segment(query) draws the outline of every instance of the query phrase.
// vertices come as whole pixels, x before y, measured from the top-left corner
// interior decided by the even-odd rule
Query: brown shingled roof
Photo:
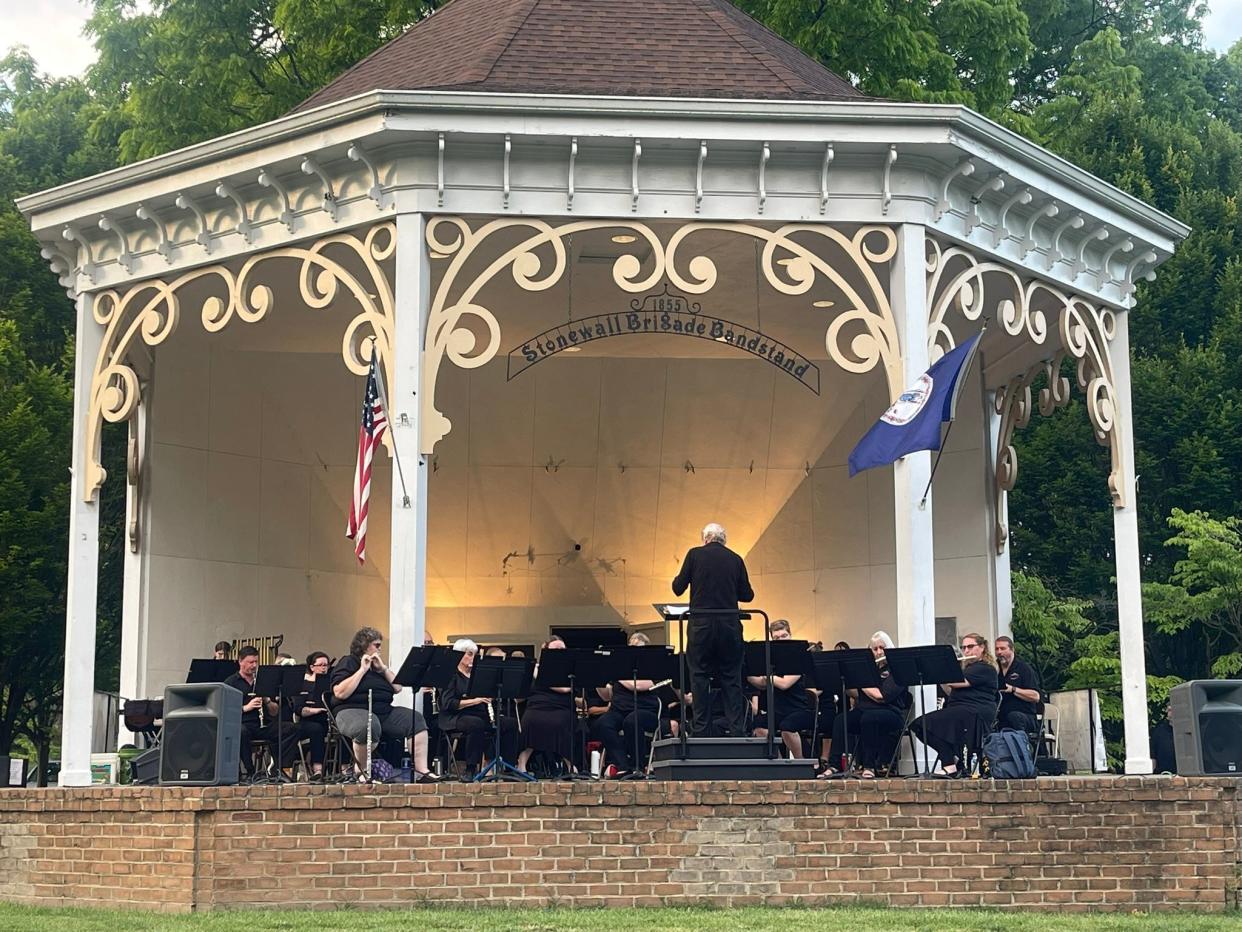
[[[370,91],[430,89],[514,93],[788,100],[863,99],[862,92],[723,0],[453,0],[308,98],[296,110],[303,110]]]

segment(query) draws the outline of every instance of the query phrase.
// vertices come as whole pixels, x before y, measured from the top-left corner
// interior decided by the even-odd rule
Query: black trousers
[[[296,726],[291,726],[296,728],[298,740],[309,739],[309,759],[312,764],[323,765],[326,754],[326,744],[328,732],[328,723],[324,714],[300,719]]]
[[[847,713],[837,716],[833,724],[831,753],[833,758],[831,764],[839,769],[841,756],[847,752],[845,745],[845,727],[848,723],[850,745],[855,749],[855,762],[861,769],[874,769],[878,766],[887,766],[891,759],[904,725],[904,717],[899,709],[857,706]]]
[[[930,712],[910,724],[910,732],[922,740],[924,719],[926,723],[926,742],[937,754],[938,758],[943,765],[965,766],[969,763],[967,753],[978,750],[982,739],[990,729],[991,722],[968,707],[947,705],[942,709]]]
[[[718,676],[729,735],[736,737],[745,736],[745,698],[743,690],[743,651],[742,628],[740,620],[722,617],[713,619],[691,620],[688,624],[688,638],[687,661],[693,698],[693,736],[702,737],[709,735],[710,713],[710,675]]]
[[[461,735],[456,757],[472,767],[477,766],[485,755],[491,758],[495,748],[495,728],[488,720],[472,715],[462,715],[445,722],[443,715],[441,723],[443,729],[448,732],[457,732]],[[501,715],[498,720],[500,732],[500,753],[502,758],[511,764],[516,762],[519,749],[518,742],[518,722],[513,716]]]
[[[247,723],[243,721],[241,731],[241,766],[243,773],[253,774],[253,759],[251,751],[254,742],[262,741],[267,743],[278,768],[282,769],[290,767],[298,758],[297,744],[299,740],[298,727],[295,723],[288,722],[282,723],[278,726],[276,722],[267,722],[263,728],[258,728],[256,724]]]
[[[635,769],[636,764],[645,768],[648,745],[645,732],[655,730],[659,723],[655,711],[633,711],[628,713],[611,709],[599,717],[595,724],[595,731],[607,751],[608,761],[622,770],[631,771]],[[640,762],[633,761],[636,729],[640,732],[638,739]]]
[[[1000,716],[998,724],[1000,728],[1007,728],[1021,731],[1028,734],[1033,734],[1039,731],[1039,724],[1035,715],[1018,710],[1012,710],[1004,713]]]

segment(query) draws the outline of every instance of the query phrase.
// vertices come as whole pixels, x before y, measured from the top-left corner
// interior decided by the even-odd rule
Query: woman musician
[[[987,640],[977,633],[968,633],[961,638],[963,680],[941,686],[948,695],[942,708],[927,714],[909,725],[912,733],[920,735],[926,722],[926,744],[936,751],[944,773],[932,775],[941,778],[956,778],[969,776],[969,762],[963,758],[964,749],[977,731],[991,727],[996,715],[998,703],[997,664],[989,653]]]
[[[478,650],[478,645],[466,637],[453,643],[453,649],[464,653],[453,679],[439,693],[439,726],[444,733],[457,732],[462,741],[457,755],[467,766],[466,777],[477,771],[485,754],[492,749],[497,723],[500,729],[500,751],[502,759],[513,762],[518,749],[517,721],[511,716],[497,714],[491,699],[482,697],[467,698],[471,673]]]
[[[640,732],[639,752],[642,756],[646,749],[646,733],[659,729],[660,703],[655,691],[657,687],[652,680],[640,679],[615,681],[606,686],[596,688],[600,697],[609,701],[609,710],[599,717],[595,724],[596,733],[604,745],[609,761],[609,775],[615,777],[624,776],[642,762],[632,760],[635,746],[635,728]],[[629,636],[628,647],[649,646],[649,638],[640,631]]]
[[[311,782],[322,782],[328,730],[328,720],[324,697],[316,688],[317,677],[322,676],[326,677],[329,671],[330,657],[322,651],[316,651],[307,656],[301,691],[289,698],[290,709],[296,716],[296,733],[299,739],[308,739]]]
[[[530,758],[534,752],[540,751],[557,759],[571,762],[573,755],[572,739],[575,733],[576,712],[569,686],[535,687],[526,700],[521,720],[521,739],[522,749],[517,758],[518,770],[527,771]],[[553,636],[542,645],[541,651],[566,649],[566,643],[559,637]],[[539,674],[536,666],[536,680]]]
[[[888,766],[903,727],[905,715],[911,703],[909,690],[897,685],[888,671],[885,650],[894,646],[892,640],[885,631],[877,631],[871,636],[869,645],[876,662],[881,681],[879,687],[866,687],[859,690],[853,708],[836,716],[833,724],[832,747],[846,753],[845,736],[847,724],[851,740],[855,742],[855,765],[861,778],[872,779],[877,775],[877,770]],[[838,771],[830,766],[820,776],[828,779]]]
[[[382,736],[407,740],[415,783],[435,783],[437,778],[428,771],[428,744],[427,727],[421,714],[415,710],[393,705],[393,696],[403,688],[394,682],[396,673],[385,664],[379,652],[382,645],[382,636],[375,628],[363,627],[356,632],[351,643],[349,653],[338,660],[330,676],[334,716],[341,734],[352,741],[355,760],[359,767],[365,767]]]

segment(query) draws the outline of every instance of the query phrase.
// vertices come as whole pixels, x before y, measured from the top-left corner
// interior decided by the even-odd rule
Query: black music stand
[[[472,669],[465,698],[486,698],[493,701],[522,699],[528,696],[532,685],[534,660],[529,658],[508,659],[504,658],[476,656]],[[494,751],[491,761],[474,777],[473,782],[497,781],[530,782],[536,780],[533,776],[519,769],[514,763],[504,760],[501,756],[501,741],[502,721],[498,719],[493,722],[494,740]]]
[[[821,690],[830,690],[841,697],[845,717],[843,721],[844,762],[839,775],[843,776],[852,768],[846,765],[852,762],[848,726],[848,689],[879,688],[881,680],[875,658],[869,648],[850,649],[819,652],[810,655],[813,659],[814,681]]]
[[[646,679],[659,683],[665,680],[676,680],[678,673],[677,658],[666,645],[616,647],[596,653],[603,659],[603,670],[609,683],[623,679],[634,681]],[[635,769],[625,779],[649,779],[646,769],[641,763],[641,728],[639,724],[636,693],[634,740],[634,759]],[[656,733],[658,738],[659,724],[657,720]]]
[[[589,626],[555,626],[550,628],[551,636],[560,638],[569,649],[579,648],[591,650],[622,646],[626,645],[628,638],[624,629],[617,627]]]
[[[950,683],[961,682],[963,678],[961,664],[952,648],[947,645],[924,645],[904,648],[888,648],[885,653],[890,674],[898,685],[909,688],[918,687],[922,733],[924,774],[930,771],[926,739],[926,707],[923,687]]]
[[[808,640],[772,640],[765,638],[765,641],[745,642],[744,647],[744,669],[748,676],[767,676],[766,696],[768,757],[775,760],[775,745],[774,741],[775,721],[774,709],[775,699],[775,688],[771,677],[798,674],[808,678],[812,671]]]
[[[185,680],[186,684],[215,683],[222,683],[229,677],[237,673],[239,668],[238,662],[234,660],[220,660],[212,658],[191,659],[190,667]]]
[[[425,687],[443,688],[449,685],[465,652],[456,651],[451,646],[418,646],[411,649],[394,678],[394,683],[410,688],[416,692]]]
[[[541,689],[563,688],[568,687],[572,711],[570,748],[575,744],[578,720],[576,698],[581,678],[579,670],[589,664],[595,655],[591,650],[570,648],[550,650],[545,648],[540,655],[535,685]],[[580,773],[574,769],[571,749],[570,770],[561,778],[570,781],[591,779],[588,774]],[[585,746],[583,757],[585,762]]]
[[[276,761],[275,774],[270,776],[267,782],[284,783],[293,782],[283,774],[283,766],[287,763],[283,759],[283,722],[287,697],[299,693],[304,679],[303,666],[288,664],[260,665],[256,674],[253,692],[264,700],[271,699],[277,703],[277,746],[272,758]]]

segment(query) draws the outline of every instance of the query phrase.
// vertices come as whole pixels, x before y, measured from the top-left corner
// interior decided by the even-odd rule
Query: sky
[[[87,7],[84,0],[0,0],[0,55],[14,44],[24,44],[29,48],[41,70],[54,76],[80,75],[95,58],[94,48],[80,33],[87,17]],[[1211,48],[1223,52],[1242,36],[1242,0],[1209,0],[1209,14],[1204,25],[1206,43]]]

